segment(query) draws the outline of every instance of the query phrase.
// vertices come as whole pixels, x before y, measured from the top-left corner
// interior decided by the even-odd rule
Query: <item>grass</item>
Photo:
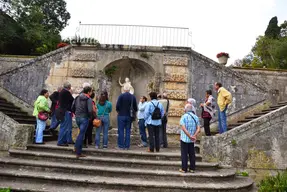
[[[286,192],[287,190],[287,169],[285,172],[281,173],[279,173],[275,176],[269,176],[265,178],[265,179],[260,182],[258,188],[260,189],[257,191],[262,192]]]
[[[30,59],[35,58],[38,56],[21,55],[10,55],[0,54],[0,57],[11,58],[32,58]]]

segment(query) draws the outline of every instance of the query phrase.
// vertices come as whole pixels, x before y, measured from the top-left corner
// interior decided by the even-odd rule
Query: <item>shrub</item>
[[[8,188],[0,188],[0,192],[9,192],[12,191]]]
[[[286,171],[282,173],[278,173],[278,175],[274,176],[270,176],[261,181],[259,185],[259,192],[286,192],[287,190],[287,171]]]

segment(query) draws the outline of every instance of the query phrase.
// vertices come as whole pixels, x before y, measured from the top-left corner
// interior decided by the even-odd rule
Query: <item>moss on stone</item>
[[[271,157],[267,156],[264,151],[256,150],[257,149],[252,149],[248,151],[247,167],[250,168],[259,168],[272,169],[276,169],[276,167]]]

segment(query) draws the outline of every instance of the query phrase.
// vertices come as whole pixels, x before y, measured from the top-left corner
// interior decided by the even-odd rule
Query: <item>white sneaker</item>
[[[99,146],[95,146],[95,149],[99,149]]]

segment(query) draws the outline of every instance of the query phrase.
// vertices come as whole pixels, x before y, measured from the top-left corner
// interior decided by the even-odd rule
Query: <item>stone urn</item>
[[[218,58],[219,63],[225,65],[227,64],[228,58],[229,57],[223,56],[222,56]]]

